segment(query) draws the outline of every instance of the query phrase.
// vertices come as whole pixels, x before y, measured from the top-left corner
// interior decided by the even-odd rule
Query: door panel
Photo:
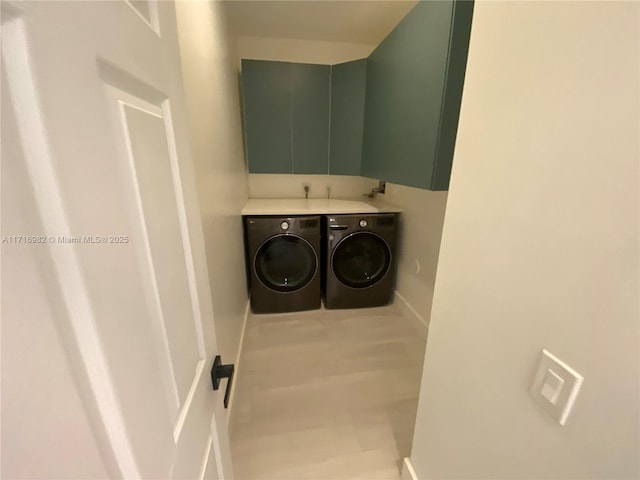
[[[242,91],[246,149],[249,173],[293,173],[291,129],[291,101],[290,80],[291,70],[290,63],[253,60],[242,60]]]
[[[201,228],[187,136],[173,2],[3,2],[2,65],[19,136],[13,140],[22,148],[30,188],[20,192],[26,199],[21,210],[7,213],[33,219],[35,232],[48,240],[24,251],[52,270],[43,277],[47,297],[59,307],[54,320],[74,375],[74,382],[111,476],[130,478],[197,478],[207,472],[231,478],[226,422],[218,392],[213,392],[208,374],[217,350]],[[47,463],[48,451],[24,451],[25,458]],[[63,435],[70,419],[61,418],[59,428]],[[3,427],[3,444],[15,440]],[[67,477],[67,471],[50,471],[50,477]]]
[[[291,128],[293,167],[293,174],[329,174],[329,120],[330,98],[330,66],[295,63],[291,63]]]
[[[170,373],[176,401],[176,409],[183,403],[194,380],[193,374],[197,365],[203,358],[201,333],[196,330],[195,323],[182,321],[195,313],[191,299],[190,283],[185,263],[171,262],[175,258],[187,258],[182,239],[178,208],[180,201],[176,196],[173,184],[175,180],[172,174],[172,160],[169,153],[164,121],[161,110],[149,104],[146,109],[120,100],[120,108],[122,113],[124,140],[129,147],[132,176],[135,180],[141,208],[140,212],[148,243],[147,255],[150,263],[150,281],[155,285],[159,307],[161,324],[159,328],[163,335],[163,342],[167,347],[172,368]]]
[[[361,169],[365,105],[365,97],[367,58],[331,66],[330,133],[330,158],[329,173],[333,175],[361,175]]]

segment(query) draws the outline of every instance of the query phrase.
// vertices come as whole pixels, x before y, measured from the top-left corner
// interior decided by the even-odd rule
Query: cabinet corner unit
[[[366,77],[366,59],[335,65],[325,65],[242,59],[242,90],[246,152],[249,173],[327,174],[350,175],[360,175],[364,121],[364,97]]]

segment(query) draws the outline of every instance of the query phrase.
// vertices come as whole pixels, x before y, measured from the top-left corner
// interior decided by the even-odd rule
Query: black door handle
[[[227,408],[229,400],[230,392],[234,374],[234,365],[232,364],[222,365],[221,356],[217,355],[215,358],[211,371],[211,377],[213,386],[213,390],[217,391],[219,388],[221,379],[226,378],[228,379],[225,392],[224,401],[224,407]]]

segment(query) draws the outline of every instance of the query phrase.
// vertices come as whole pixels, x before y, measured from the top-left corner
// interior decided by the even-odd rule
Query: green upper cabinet
[[[249,173],[285,173],[328,174],[329,152],[329,123],[330,65],[293,64],[288,62],[249,60],[242,59],[242,89],[246,152]]]
[[[331,66],[242,59],[242,88],[246,151],[249,173],[277,173],[363,175],[405,185],[434,190],[448,190],[456,136],[472,20],[473,2],[466,0],[420,1],[368,58]]]
[[[331,104],[330,147],[330,163],[329,170],[331,174],[340,175],[360,175],[364,126],[366,77],[367,73],[367,59],[362,59],[332,66],[331,73]]]
[[[368,58],[366,91],[362,174],[369,177],[385,179],[395,183],[434,190],[448,190],[467,56],[473,7],[472,1],[421,1],[411,11]]]
[[[291,71],[291,123],[293,167],[293,173],[300,174],[328,174],[329,152],[330,66],[326,65],[319,65],[292,63],[290,67]]]
[[[249,173],[293,173],[293,164],[291,142],[291,113],[290,64],[285,62],[242,60],[242,90],[246,153],[248,160]]]

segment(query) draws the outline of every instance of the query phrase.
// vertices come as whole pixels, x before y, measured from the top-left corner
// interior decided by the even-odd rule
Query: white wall
[[[236,360],[247,301],[242,226],[240,211],[248,197],[248,191],[243,149],[238,80],[235,65],[236,57],[226,32],[224,16],[220,2],[176,2],[178,28],[190,138],[195,167],[199,202],[201,211],[218,344],[224,362],[232,362]]]
[[[420,479],[501,479],[636,478],[640,477],[639,318],[639,211],[640,3],[631,2],[476,2],[464,96],[441,249],[411,462]],[[536,406],[526,392],[544,346],[586,377],[568,424],[562,428]]]
[[[378,180],[356,176],[320,175],[278,174],[249,174],[249,197],[254,198],[305,198],[304,185],[309,185],[309,198],[327,198],[328,193],[333,198],[349,198],[360,197],[378,185]]]
[[[402,208],[399,239],[396,287],[396,292],[401,298],[425,324],[429,324],[439,251],[448,192],[436,192],[387,182],[386,193],[378,198]]]

